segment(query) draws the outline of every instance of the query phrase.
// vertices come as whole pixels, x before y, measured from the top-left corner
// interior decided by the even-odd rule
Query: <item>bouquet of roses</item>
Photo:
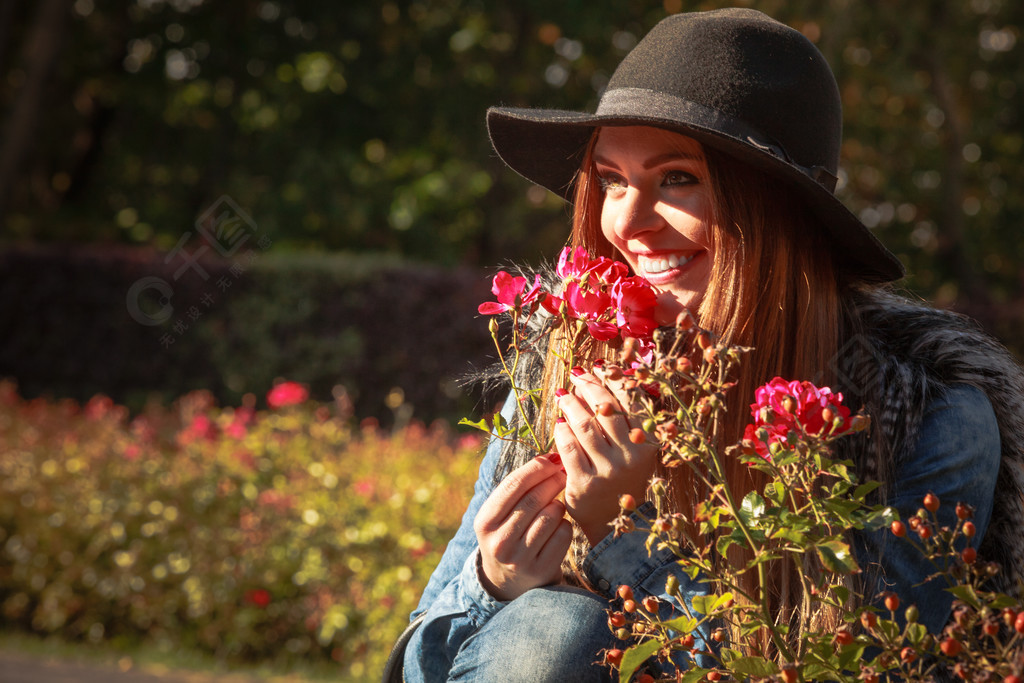
[[[709,668],[694,664],[664,680],[713,682],[726,678],[783,681],[825,680],[877,682],[882,675],[930,681],[942,667],[967,680],[1000,680],[1017,683],[1024,667],[1024,611],[1018,600],[985,590],[985,580],[999,569],[980,561],[963,540],[975,534],[968,506],[958,505],[956,528],[940,527],[935,514],[941,502],[927,495],[918,514],[903,522],[891,508],[869,505],[866,498],[879,484],[856,481],[850,462],[833,458],[832,442],[869,426],[867,415],[852,415],[839,394],[809,382],[776,378],[755,392],[750,421],[740,442],[721,449],[717,434],[734,371],[748,349],[723,344],[684,311],[671,327],[659,327],[653,318],[657,292],[642,278],[630,275],[626,265],[606,258],[593,259],[581,248],[565,248],[558,261],[560,283],[547,292],[541,279],[498,273],[491,288],[497,300],[480,305],[482,315],[508,313],[512,322],[511,341],[503,349],[495,319],[490,327],[518,404],[539,400],[539,388],[516,385],[516,367],[523,353],[535,352],[552,328],[561,328],[566,369],[587,358],[596,377],[626,380],[633,440],[657,442],[665,469],[685,468],[695,491],[707,491],[689,514],[673,509],[664,479],[652,478],[649,490],[655,512],[643,525],[648,547],[671,548],[686,575],[707,581],[708,595],[687,602],[672,578],[665,592],[674,599],[673,617],[665,619],[656,598],[636,602],[627,586],[620,588],[621,605],[609,610],[609,626],[624,645],[604,652],[605,661],[619,672],[620,680],[656,680],[641,668],[652,656],[667,663],[678,650],[708,655],[716,664]],[[940,633],[927,633],[913,605],[901,606],[900,595],[866,596],[857,594],[852,577],[860,571],[845,536],[850,529],[885,529],[918,547],[946,579],[955,598],[953,622]],[[769,591],[771,565],[788,561],[799,585],[782,619]],[[512,430],[501,420],[468,422],[500,438],[524,440],[541,453],[551,446],[540,443],[524,412],[523,428]],[[725,474],[732,459],[760,473],[765,486],[741,493]],[[632,496],[623,496],[615,533],[634,532],[638,511]],[[542,325],[531,324],[537,315],[547,316]],[[609,357],[595,357],[595,349],[604,349]],[[711,633],[710,644],[695,635]],[[741,564],[722,559],[743,557]]]

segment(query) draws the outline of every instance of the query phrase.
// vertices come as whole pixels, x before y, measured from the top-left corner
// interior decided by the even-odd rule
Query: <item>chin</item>
[[[659,294],[657,303],[656,316],[659,323],[665,325],[674,324],[676,318],[684,309],[688,309],[695,317],[702,297],[691,291],[683,292],[675,292],[667,291]]]

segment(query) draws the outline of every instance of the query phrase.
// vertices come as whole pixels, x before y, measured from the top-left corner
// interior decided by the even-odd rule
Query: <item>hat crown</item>
[[[627,54],[611,78],[601,102],[628,89],[646,90],[697,105],[735,122],[753,137],[753,144],[781,148],[772,151],[803,167],[826,169],[833,177],[837,173],[842,132],[841,100],[835,78],[821,52],[800,32],[757,11],[748,9],[726,9],[705,12],[671,15],[660,22]]]

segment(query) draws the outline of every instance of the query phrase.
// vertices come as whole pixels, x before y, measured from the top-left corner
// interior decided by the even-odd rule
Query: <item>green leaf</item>
[[[859,501],[863,500],[869,493],[879,487],[881,482],[875,481],[869,481],[858,486],[852,495],[853,498]]]
[[[1011,597],[1005,594],[999,594],[988,601],[988,606],[992,609],[1000,609],[1014,605],[1018,602]]]
[[[696,683],[705,677],[709,670],[695,666],[682,675],[682,680],[681,678],[682,683]]]
[[[854,644],[842,648],[839,653],[839,668],[844,670],[853,668],[855,662],[862,658],[866,645],[856,642]]]
[[[620,667],[619,681],[629,681],[634,673],[646,660],[660,649],[661,643],[657,639],[653,639],[629,648],[625,652]]]
[[[765,511],[765,502],[762,497],[752,490],[743,499],[741,505],[739,515],[746,524],[749,524],[763,515]]]
[[[784,539],[796,545],[802,546],[806,539],[806,534],[797,529],[789,527],[782,527],[775,532],[772,536],[773,539]]]
[[[879,619],[877,625],[877,627],[887,639],[894,641],[898,639],[900,634],[900,629],[898,624],[894,621],[887,619]]]
[[[475,421],[473,421],[467,418],[462,418],[458,423],[458,425],[463,425],[473,427],[488,433],[491,433],[491,428],[487,423],[486,419],[482,419]]]
[[[723,607],[725,604],[734,599],[734,596],[732,592],[726,591],[717,597],[714,602],[711,609],[715,611]]]
[[[662,622],[662,626],[674,631],[685,634],[694,631],[697,627],[699,622],[696,618],[684,615],[667,621]]]
[[[864,527],[869,530],[876,530],[888,526],[899,517],[898,513],[893,507],[888,506],[872,511],[863,520]]]
[[[834,680],[834,669],[820,664],[808,664],[803,667],[804,679],[810,681]]]
[[[965,603],[974,608],[980,610],[982,606],[980,599],[972,586],[968,585],[959,585],[946,589],[946,590]]]
[[[711,609],[717,596],[712,594],[710,595],[701,595],[695,596],[691,599],[691,603],[694,610],[702,615],[708,615],[711,611]]]
[[[746,676],[752,676],[760,678],[766,678],[776,674],[780,671],[775,664],[760,657],[747,656],[749,657],[741,657],[730,662],[726,665],[727,669],[739,678]]]
[[[847,543],[835,538],[817,543],[816,549],[823,564],[831,571],[843,574],[851,574],[859,569]]]
[[[907,624],[906,630],[907,640],[913,645],[920,645],[928,634],[928,632],[925,626],[919,623]]]

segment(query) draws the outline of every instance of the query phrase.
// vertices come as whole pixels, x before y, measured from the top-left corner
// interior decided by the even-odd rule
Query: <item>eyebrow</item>
[[[689,153],[673,152],[667,152],[648,159],[641,165],[644,170],[648,170],[668,162],[681,160],[688,161],[699,161],[703,159],[702,155]],[[615,163],[603,157],[595,155],[593,158],[594,163],[612,167],[618,167]]]

